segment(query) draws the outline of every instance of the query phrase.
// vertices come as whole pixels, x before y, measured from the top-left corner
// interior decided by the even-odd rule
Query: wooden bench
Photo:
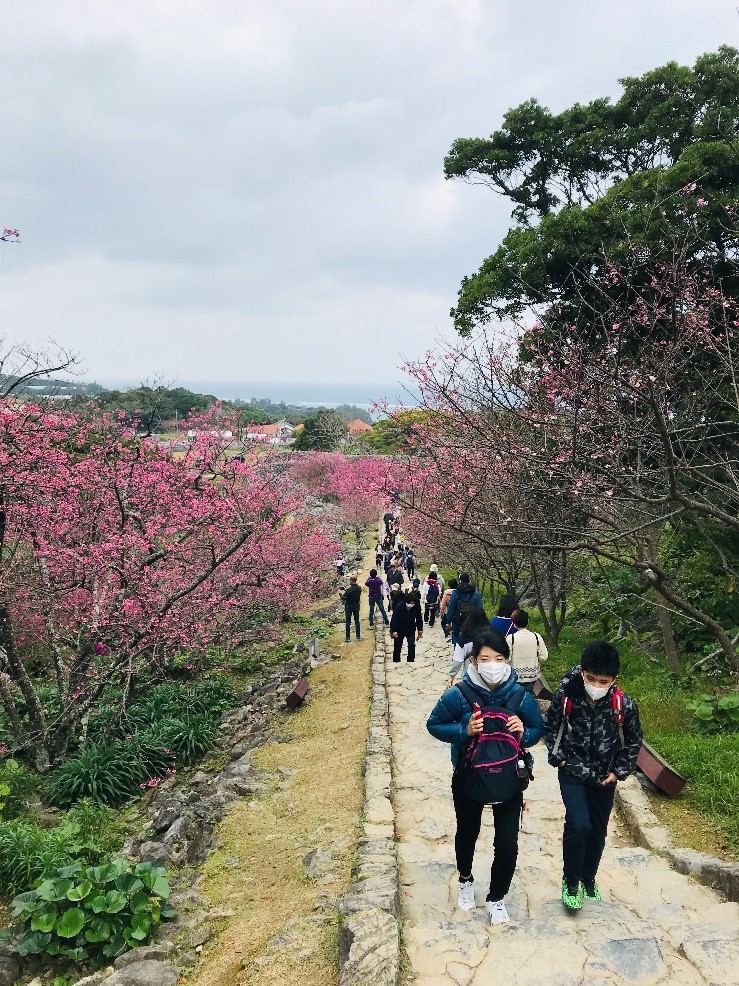
[[[656,787],[671,798],[678,798],[686,783],[686,779],[676,771],[658,754],[648,744],[643,743],[637,759],[637,766]]]
[[[286,707],[290,709],[295,709],[304,701],[310,686],[308,678],[302,677],[294,689],[286,698]]]

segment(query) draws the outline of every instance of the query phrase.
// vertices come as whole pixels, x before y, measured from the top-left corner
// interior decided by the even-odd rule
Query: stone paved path
[[[466,913],[456,909],[457,878],[453,851],[454,817],[450,789],[451,768],[448,746],[430,737],[425,727],[426,718],[445,685],[450,653],[438,627],[431,629],[418,646],[416,664],[393,665],[386,640],[387,685],[394,766],[393,798],[396,814],[404,943],[413,986],[605,986],[609,984],[736,985],[739,981],[739,904],[724,902],[715,892],[673,871],[661,857],[632,846],[614,817],[599,877],[603,901],[586,903],[578,916],[567,915],[560,900],[562,810],[555,772],[547,765],[543,743],[536,748],[536,780],[528,789],[517,871],[507,903],[512,923],[490,929],[484,907],[492,848],[492,812],[486,808],[474,866],[478,907]]]

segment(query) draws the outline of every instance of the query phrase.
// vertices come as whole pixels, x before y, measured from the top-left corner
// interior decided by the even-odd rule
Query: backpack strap
[[[456,687],[461,693],[471,707],[475,704],[479,704],[478,697],[467,684],[462,681],[456,683]]]
[[[563,694],[562,703],[562,716],[560,726],[551,753],[552,756],[556,756],[559,751],[564,732],[570,717],[572,709],[572,700]]]
[[[614,723],[617,727],[622,750],[625,748],[624,725],[625,719],[624,700],[624,696],[621,690],[616,686],[612,693],[612,714]]]
[[[537,662],[539,661],[540,651],[540,639],[539,635],[535,631],[534,635],[536,640],[536,654]],[[513,638],[515,640],[515,634]]]

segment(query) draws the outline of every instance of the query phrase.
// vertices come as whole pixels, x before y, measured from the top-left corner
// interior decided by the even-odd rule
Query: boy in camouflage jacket
[[[643,739],[637,705],[631,697],[622,694],[616,685],[620,662],[617,649],[605,641],[593,641],[583,649],[581,664],[565,674],[546,714],[544,739],[549,751],[549,763],[558,769],[560,789],[566,813],[563,836],[563,867],[562,900],[567,910],[580,910],[583,899],[601,899],[595,879],[605,844],[608,822],[613,805],[616,783],[627,778],[634,769]],[[622,724],[614,713],[614,693],[623,703]]]

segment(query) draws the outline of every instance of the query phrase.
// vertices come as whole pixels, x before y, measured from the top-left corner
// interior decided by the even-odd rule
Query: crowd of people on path
[[[433,562],[422,581],[416,576],[417,562],[414,551],[404,543],[399,510],[391,507],[383,515],[384,535],[375,546],[375,566],[364,584],[368,591],[370,628],[378,613],[393,637],[393,663],[401,663],[404,645],[407,663],[415,663],[417,642],[439,622],[439,632],[450,644],[452,655],[446,688],[428,717],[427,729],[436,739],[450,744],[452,769],[451,790],[456,819],[455,852],[458,875],[458,908],[467,911],[476,906],[472,866],[484,808],[492,806],[495,835],[486,908],[492,926],[510,921],[505,903],[516,868],[525,789],[533,779],[531,748],[543,739],[551,766],[556,769],[565,813],[562,848],[563,864],[561,899],[568,912],[580,911],[584,902],[602,899],[596,878],[604,848],[616,786],[633,772],[643,739],[637,704],[619,689],[620,658],[617,649],[609,642],[595,639],[584,647],[578,664],[565,674],[543,716],[535,695],[535,685],[550,654],[543,636],[529,627],[530,615],[510,593],[501,596],[494,616],[488,618],[480,592],[468,571],[446,581]],[[359,607],[362,590],[354,576],[343,594],[348,644],[353,623],[357,640],[361,639]]]

